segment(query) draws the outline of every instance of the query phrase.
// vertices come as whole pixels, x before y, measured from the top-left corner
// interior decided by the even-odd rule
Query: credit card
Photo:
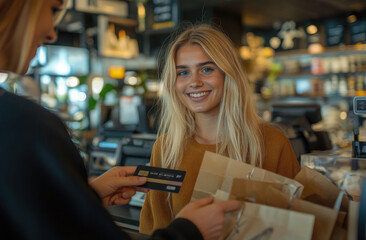
[[[156,190],[164,191],[168,192],[177,193],[179,192],[183,182],[186,172],[184,171],[171,169],[154,167],[142,165],[138,165],[136,170],[134,176],[146,177],[147,181],[144,185],[138,186],[141,187]]]

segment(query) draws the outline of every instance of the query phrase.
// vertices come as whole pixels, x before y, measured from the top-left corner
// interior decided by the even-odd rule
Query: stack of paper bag
[[[303,187],[300,183],[291,179],[282,176],[248,164],[239,162],[218,154],[206,151],[199,172],[192,196],[192,201],[208,196],[214,195],[218,189],[228,192],[230,190],[233,178],[247,178],[260,181],[278,183],[282,184],[282,191],[296,197],[300,197],[302,193]]]
[[[223,201],[229,199],[235,199],[243,201],[243,206],[241,210],[227,215],[227,220],[224,227],[224,231],[220,239],[317,239],[333,239],[332,234],[337,221],[339,227],[343,225],[344,219],[348,204],[345,196],[342,202],[342,195],[336,186],[329,187],[330,180],[325,181],[326,177],[317,175],[316,171],[304,168],[294,180],[279,175],[250,165],[233,160],[215,153],[206,152],[200,170],[192,196],[191,201],[208,196],[215,196],[216,201]],[[338,197],[339,209],[333,209]]]

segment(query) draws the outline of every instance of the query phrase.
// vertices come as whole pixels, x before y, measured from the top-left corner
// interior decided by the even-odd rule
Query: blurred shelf
[[[326,78],[335,75],[347,76],[351,75],[355,75],[366,74],[366,70],[362,70],[364,71],[346,72],[331,73],[319,74],[313,74],[309,72],[307,73],[290,73],[282,74],[276,77],[276,80],[283,79],[297,79],[304,78],[302,79],[317,78]]]
[[[287,57],[296,58],[300,58],[306,56],[312,57],[317,56],[321,57],[322,56],[326,56],[338,54],[340,53],[349,55],[352,54],[360,54],[360,52],[365,51],[366,51],[366,44],[358,44],[354,45],[344,45],[332,47],[325,47],[323,52],[319,53],[309,53],[307,49],[291,50],[284,51],[280,52],[276,52],[274,58],[280,59],[281,58],[289,58]]]
[[[279,96],[275,96],[268,98],[261,97],[261,100],[264,101],[271,101],[290,100],[302,100],[300,101],[307,100],[327,100],[331,99],[335,100],[340,99],[354,99],[352,98],[356,96],[354,95],[345,95],[347,96],[336,94],[332,94],[334,95],[295,95]]]

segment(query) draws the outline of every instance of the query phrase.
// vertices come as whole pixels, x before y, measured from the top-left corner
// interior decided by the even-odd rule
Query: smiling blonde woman
[[[186,176],[179,194],[170,194],[151,190],[147,195],[140,215],[140,233],[150,233],[155,229],[165,227],[174,217],[190,200],[205,150],[219,153],[241,162],[245,162],[288,177],[293,178],[300,169],[297,159],[287,138],[280,132],[272,127],[258,116],[253,101],[252,89],[242,65],[237,51],[228,37],[221,31],[211,26],[203,24],[189,27],[172,42],[168,50],[162,75],[163,87],[161,98],[161,121],[158,133],[159,137],[154,146],[150,164],[154,166],[172,168],[186,171]]]
[[[72,141],[64,123],[57,116],[41,106],[23,97],[9,92],[0,86],[0,209],[1,234],[12,239],[132,239],[129,235],[121,230],[113,221],[105,206],[127,204],[136,191],[136,186],[146,183],[146,178],[132,176],[137,167],[115,167],[89,182],[83,160],[78,150]],[[1,80],[17,79],[18,74],[25,73],[39,46],[57,38],[54,26],[67,1],[59,0],[0,0],[0,74]],[[188,204],[168,227],[155,232],[150,239],[216,239],[220,236],[225,220],[225,214],[239,209],[240,202],[232,200],[213,204],[213,198],[209,197]]]

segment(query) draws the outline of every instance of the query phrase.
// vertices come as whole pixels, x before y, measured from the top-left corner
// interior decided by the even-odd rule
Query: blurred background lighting
[[[103,88],[104,84],[104,80],[103,78],[98,76],[99,77],[95,77],[91,80],[92,84],[92,93],[95,94],[99,94]]]
[[[347,18],[347,20],[349,23],[353,23],[357,21],[357,19],[356,15],[352,14],[353,15],[349,15]]]
[[[340,115],[340,119],[342,120],[346,120],[347,118],[347,113],[345,112],[341,112]]]
[[[312,24],[308,26],[307,27],[306,29],[307,33],[312,34],[314,34],[318,32],[318,28],[314,25]]]
[[[75,89],[71,89],[69,92],[69,98],[71,102],[81,102],[85,101],[87,96],[86,97],[86,93],[82,92],[78,91],[80,90]]]
[[[133,76],[129,77],[127,80],[128,84],[134,86],[132,85],[136,85],[138,81],[137,77]]]
[[[41,84],[44,85],[49,85],[51,82],[51,77],[48,75],[42,75],[40,78]]]
[[[121,66],[111,66],[109,69],[109,77],[115,79],[123,79],[125,75],[125,68]]]
[[[0,73],[0,84],[5,82],[7,80],[8,74],[6,73]]]
[[[72,88],[78,86],[80,84],[80,80],[76,77],[74,76],[70,76],[72,77],[67,78],[66,83],[67,86]]]

